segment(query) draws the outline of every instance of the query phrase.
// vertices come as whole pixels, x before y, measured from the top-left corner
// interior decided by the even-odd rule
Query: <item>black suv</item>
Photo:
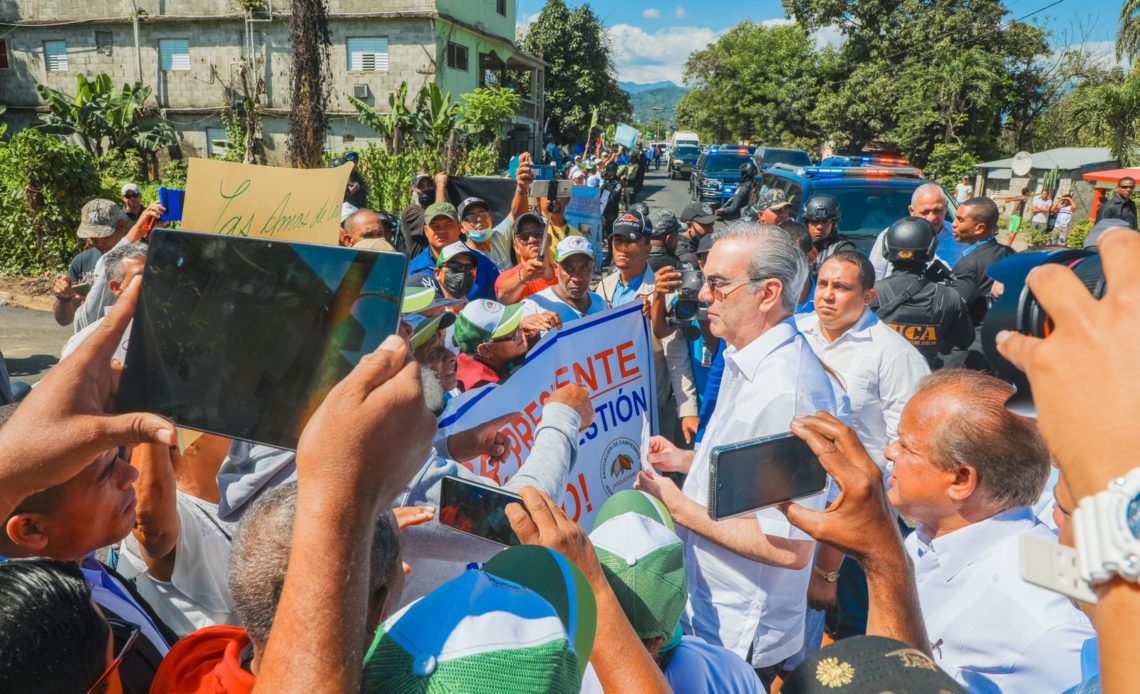
[[[713,146],[703,153],[693,169],[693,174],[690,180],[690,195],[694,201],[711,204],[714,208],[722,205],[735,194],[740,177],[740,165],[747,163],[755,163],[747,147],[741,146]]]
[[[668,156],[668,171],[670,179],[681,178],[689,178],[692,173],[693,167],[701,155],[701,149],[699,146],[683,145],[670,149]]]

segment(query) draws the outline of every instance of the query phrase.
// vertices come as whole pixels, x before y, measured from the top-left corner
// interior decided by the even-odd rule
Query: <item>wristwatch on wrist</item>
[[[1135,583],[1140,579],[1140,468],[1135,468],[1126,475],[1112,481],[1106,490],[1083,498],[1073,514],[1074,534],[1081,577],[1091,585],[1101,584],[1116,577]]]
[[[836,583],[839,577],[839,571],[825,571],[817,566],[813,565],[812,569],[815,574],[826,582],[829,583]]]

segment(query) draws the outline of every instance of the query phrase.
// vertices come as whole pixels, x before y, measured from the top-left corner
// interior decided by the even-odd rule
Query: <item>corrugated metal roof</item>
[[[1032,153],[1033,169],[1050,170],[1055,167],[1061,170],[1073,170],[1097,164],[1111,163],[1116,161],[1112,156],[1108,148],[1098,147],[1067,147]],[[989,169],[1009,169],[1012,164],[1012,158],[997,160],[978,164],[978,168]]]

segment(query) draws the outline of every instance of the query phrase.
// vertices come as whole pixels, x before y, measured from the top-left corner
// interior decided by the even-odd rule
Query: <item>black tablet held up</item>
[[[118,411],[147,411],[166,416],[179,425],[281,448],[295,449],[302,429],[333,386],[346,376],[356,363],[397,330],[407,261],[403,255],[263,239],[156,229],[152,232],[140,298],[131,330],[127,359],[117,398]]]
[[[715,521],[766,508],[787,501],[809,497],[824,491],[827,484],[827,474],[815,455],[804,441],[789,433],[760,438],[735,444],[713,448],[710,457],[709,514]]]

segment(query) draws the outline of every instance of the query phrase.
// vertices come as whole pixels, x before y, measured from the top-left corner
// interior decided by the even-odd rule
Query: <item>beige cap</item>
[[[78,238],[105,238],[112,235],[120,222],[131,223],[120,204],[106,199],[94,199],[85,204],[81,211],[81,219],[77,232]]]

